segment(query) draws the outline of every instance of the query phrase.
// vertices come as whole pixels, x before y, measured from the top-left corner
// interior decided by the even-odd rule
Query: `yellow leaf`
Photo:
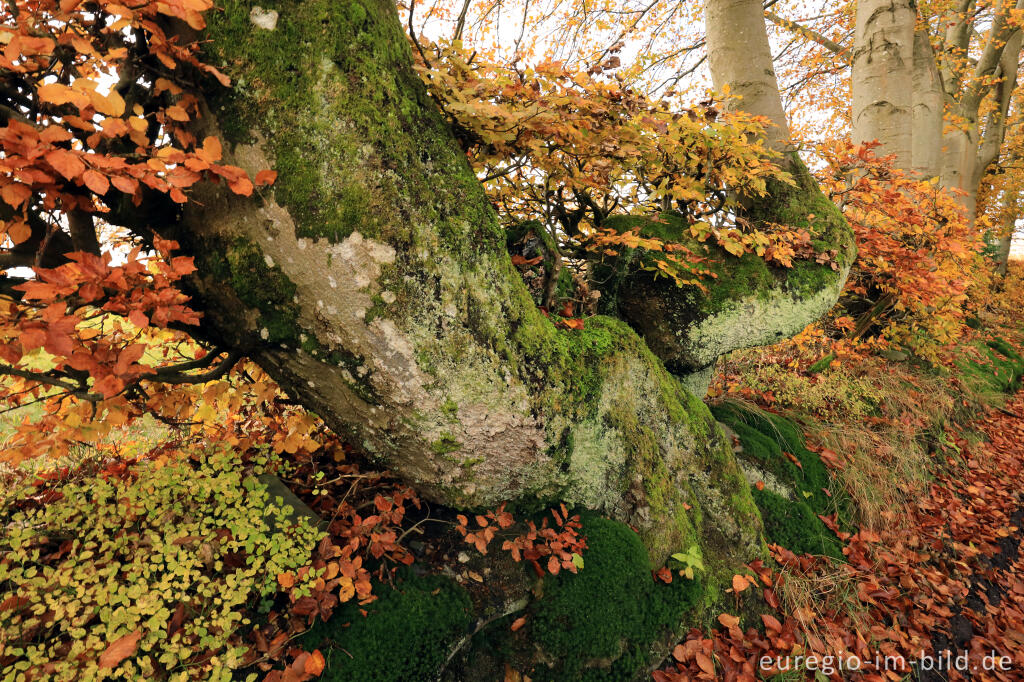
[[[107,116],[118,117],[122,116],[125,111],[126,105],[124,100],[116,90],[111,90],[110,94],[104,95],[96,91],[91,91],[89,94],[92,104],[96,111]]]
[[[36,92],[39,100],[57,105],[61,105],[71,103],[80,108],[86,106],[89,102],[88,97],[61,83],[49,83],[39,87]]]

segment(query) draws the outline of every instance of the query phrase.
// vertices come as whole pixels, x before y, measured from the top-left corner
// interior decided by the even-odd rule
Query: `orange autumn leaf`
[[[228,182],[229,189],[235,193],[244,196],[251,196],[254,188],[252,182],[244,175]]]
[[[761,617],[763,623],[766,629],[772,632],[782,632],[782,624],[773,616],[769,614],[762,614]]]
[[[67,179],[71,180],[79,176],[84,172],[86,167],[77,154],[62,150],[53,150],[45,154],[45,158],[52,168],[56,170]]]
[[[189,116],[184,108],[178,105],[172,105],[165,110],[166,115],[175,121],[186,122],[189,120]]]
[[[703,672],[709,675],[715,675],[715,668],[713,660],[708,656],[700,651],[695,654],[695,659],[698,665]]]
[[[253,181],[256,186],[272,185],[277,179],[277,172],[269,169],[264,169],[257,173]]]
[[[18,183],[12,183],[0,186],[0,196],[6,203],[15,208],[19,208],[24,203],[30,199],[32,195],[31,189],[25,185]]]
[[[99,668],[116,668],[121,662],[135,653],[142,635],[141,629],[137,629],[132,632],[119,638],[110,644],[99,657]]]
[[[305,673],[315,676],[319,676],[323,672],[325,665],[325,658],[319,649],[315,649],[306,660],[303,668]]]
[[[730,628],[735,627],[739,624],[740,620],[738,617],[729,614],[723,613],[718,616],[718,622],[725,627]]]
[[[103,175],[91,169],[85,171],[82,176],[84,184],[92,191],[101,196],[106,194],[110,186],[108,179]]]
[[[222,156],[222,146],[220,140],[213,136],[208,136],[203,141],[202,147],[196,150],[197,157],[210,164],[218,162]]]
[[[51,103],[57,105],[61,105],[71,103],[81,106],[88,102],[88,98],[71,88],[61,83],[50,83],[39,86],[36,91],[37,95],[42,101]]]
[[[6,233],[13,243],[17,245],[27,241],[31,236],[31,229],[28,224],[23,221],[18,220],[7,225],[6,229]]]

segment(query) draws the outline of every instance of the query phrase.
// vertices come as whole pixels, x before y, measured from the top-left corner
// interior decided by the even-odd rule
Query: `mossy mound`
[[[755,490],[751,491],[755,502],[761,512],[764,523],[766,535],[771,542],[782,546],[798,554],[826,555],[837,559],[842,558],[842,546],[835,535],[820,520],[814,513],[808,504],[788,499],[769,490]]]
[[[659,239],[669,243],[681,244],[707,259],[702,265],[715,274],[715,280],[705,293],[694,287],[683,288],[675,295],[676,313],[690,318],[674,320],[681,323],[719,312],[732,301],[750,294],[766,297],[771,289],[779,284],[780,274],[762,259],[750,253],[737,257],[730,254],[716,244],[698,241],[690,235],[688,223],[682,216],[674,213],[664,213],[657,216],[616,215],[608,218],[602,226],[620,233],[637,230],[642,237]],[[656,274],[659,260],[664,258],[660,252],[624,248],[617,259],[603,259],[594,263],[596,281],[603,282],[600,303],[602,310],[619,314],[620,294],[640,283],[658,291],[670,281],[662,275]],[[678,268],[672,267],[683,278],[693,277],[690,273]],[[668,291],[673,292],[674,281]]]
[[[853,235],[841,213],[823,194],[796,154],[783,163],[792,175],[793,184],[770,179],[766,198],[753,203],[746,217],[755,225],[782,224],[807,230],[816,251],[835,260],[827,265],[808,259],[796,260],[790,268],[779,267],[750,252],[734,257],[713,240],[697,241],[685,216],[671,212],[653,216],[616,215],[605,220],[600,226],[621,233],[638,229],[640,236],[682,245],[701,258],[700,268],[710,271],[704,286],[678,285],[674,278],[664,276],[666,272],[675,274],[681,282],[694,279],[696,272],[659,252],[642,249],[621,249],[616,257],[594,253],[591,258],[592,285],[601,292],[599,311],[627,321],[673,374],[688,375],[707,370],[720,355],[735,349],[769,344],[792,335],[830,309],[837,299],[855,252]]]
[[[544,580],[542,598],[534,605],[528,618],[528,637],[542,648],[550,666],[538,664],[529,675],[534,680],[630,680],[649,664],[651,644],[664,634],[677,629],[685,613],[696,604],[701,595],[700,582],[676,578],[670,585],[654,582],[647,553],[639,536],[624,524],[595,516],[583,516],[583,530],[589,547],[584,554],[585,567],[576,574],[564,572]]]
[[[1024,359],[1004,338],[993,337],[975,345],[983,359],[979,361],[972,359],[964,360],[958,363],[968,379],[983,390],[999,393],[1011,393],[1020,388],[1024,371]]]
[[[453,645],[468,629],[472,620],[471,603],[466,591],[451,579],[441,576],[417,576],[408,570],[402,572],[393,585],[375,584],[373,588],[379,599],[365,607],[351,602],[338,610],[329,621],[319,624],[303,636],[301,644],[308,650],[317,647],[324,653],[327,663],[320,680],[342,682],[393,682],[436,679]],[[366,608],[368,615],[362,616],[360,608]]]
[[[502,678],[508,666],[537,682],[570,680],[622,682],[646,677],[648,668],[665,654],[665,644],[678,639],[688,615],[704,595],[699,573],[696,580],[676,579],[669,585],[654,580],[648,556],[639,535],[625,524],[584,512],[581,518],[588,547],[583,553],[584,566],[575,574],[566,571],[544,577],[533,590],[534,598],[526,608],[489,624],[459,655],[445,674],[445,681],[482,682]],[[512,623],[525,616],[525,626],[512,633]]]
[[[829,309],[836,299],[845,269],[836,270],[812,261],[796,261],[793,268],[774,267],[751,252],[735,257],[714,244],[695,241],[683,217],[666,213],[658,217],[614,216],[601,226],[620,232],[637,229],[641,235],[684,245],[705,260],[700,265],[713,273],[704,289],[690,285],[679,286],[673,278],[664,276],[663,270],[674,271],[684,281],[695,277],[686,268],[665,260],[662,253],[640,249],[623,249],[617,257],[592,260],[592,285],[601,292],[599,311],[627,321],[671,371],[682,376],[709,367],[717,357],[731,350],[776,342],[795,333]]]
[[[791,492],[788,497],[770,489],[751,491],[764,521],[767,540],[799,553],[824,554],[838,558],[842,556],[841,545],[835,535],[817,517],[836,513],[842,525],[849,519],[849,500],[843,491],[830,491],[831,478],[821,458],[806,448],[801,433],[792,421],[770,413],[744,408],[732,403],[724,403],[711,408],[716,419],[730,427],[737,434],[743,449],[742,457],[768,473]]]

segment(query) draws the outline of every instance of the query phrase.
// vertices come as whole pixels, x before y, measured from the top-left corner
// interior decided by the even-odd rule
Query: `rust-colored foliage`
[[[131,224],[130,213],[144,203],[183,203],[197,181],[225,182],[231,191],[248,197],[255,184],[240,168],[222,164],[222,145],[216,137],[196,138],[192,127],[201,107],[192,91],[197,78],[213,78],[228,87],[228,78],[200,60],[196,32],[205,27],[204,12],[213,7],[207,0],[173,0],[126,5],[106,0],[86,3],[75,0],[17,0],[7,4],[0,67],[5,86],[0,131],[0,242],[6,249],[0,258],[0,355],[0,398],[8,408],[37,404],[37,416],[7,441],[2,458],[10,464],[42,454],[61,456],[78,442],[93,443],[150,411],[171,425],[203,422],[203,402],[214,399],[205,383],[226,376],[241,358],[236,354],[192,340],[185,331],[201,321],[176,284],[195,269],[190,259],[171,255],[177,245],[139,227],[146,240],[130,239],[105,223]],[[257,185],[273,182],[275,173],[265,170],[254,179]],[[30,278],[14,274],[18,267],[34,270]]]
[[[774,545],[771,553],[781,570],[756,561],[749,566],[765,604],[776,611],[760,615],[760,623],[748,623],[745,631],[729,613],[718,619],[723,628],[707,634],[695,629],[673,650],[674,664],[653,674],[658,682],[694,680],[753,681],[793,666],[797,656],[818,656],[818,671],[827,656],[836,669],[841,658],[847,667],[825,676],[834,680],[900,680],[924,660],[935,661],[947,648],[954,651],[949,679],[1017,680],[1024,661],[1021,621],[1024,610],[1024,556],[1014,551],[1021,534],[1020,493],[1024,482],[1024,397],[1019,394],[1006,409],[994,411],[978,425],[990,442],[971,446],[960,436],[955,441],[963,461],[947,460],[948,473],[937,478],[909,510],[909,524],[897,525],[893,517],[881,532],[862,531],[839,536],[848,542],[844,550],[848,563],[833,564],[822,558],[800,556]],[[859,620],[851,610],[816,611],[804,606],[786,612],[777,594],[781,582],[792,576],[830,575],[831,585],[849,584],[864,615]],[[972,671],[955,670],[958,654],[976,668]],[[805,665],[800,668],[809,680],[816,674]],[[995,669],[984,670],[985,660],[994,662]]]
[[[861,145],[837,142],[820,149],[829,166],[821,178],[828,194],[841,208],[857,237],[858,255],[843,295],[842,313],[852,317],[845,330],[850,337],[879,337],[924,351],[955,341],[962,333],[969,295],[981,291],[975,278],[987,268],[981,255],[983,226],[973,225],[966,219],[954,193],[937,186],[935,179],[918,178],[894,168],[893,157],[877,157],[874,152],[878,143]]]
[[[526,531],[503,540],[501,549],[509,552],[513,560],[517,562],[525,560],[530,562],[539,578],[546,572],[556,575],[563,569],[576,573],[581,564],[581,554],[586,547],[585,538],[580,538],[578,532],[582,527],[579,515],[569,516],[567,508],[563,504],[549,511],[554,523],[550,525],[547,516],[543,517],[539,528],[533,520],[525,521]],[[470,520],[464,515],[457,515],[456,531],[470,544],[483,554],[487,553],[488,544],[503,531],[512,528],[516,523],[511,514],[505,510],[503,504],[496,509],[474,517],[478,530],[469,532]]]

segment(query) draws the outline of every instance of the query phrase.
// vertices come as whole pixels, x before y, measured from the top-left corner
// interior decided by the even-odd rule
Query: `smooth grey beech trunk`
[[[883,142],[885,154],[896,154],[898,168],[911,167],[913,150],[915,30],[916,10],[913,0],[858,0],[856,4],[856,24],[852,57],[852,104],[853,142],[859,144],[876,139]]]
[[[1024,0],[1000,0],[994,4],[992,19],[982,40],[978,57],[965,69],[959,62],[969,48],[975,27],[975,1],[965,0],[953,4],[939,23],[945,27],[940,54],[936,53],[927,34],[919,27],[916,4],[910,0],[857,0],[851,77],[853,142],[880,141],[879,155],[895,154],[897,168],[916,171],[925,177],[939,177],[941,186],[958,191],[964,215],[972,222],[976,216],[979,185],[992,163],[996,161],[1005,138],[1006,122],[1017,80],[1023,32],[1010,19],[1013,12],[1024,8]],[[987,115],[981,116],[982,102],[991,99]]]
[[[172,231],[200,268],[190,284],[212,338],[245,352],[271,374],[289,394],[429,498],[460,507],[494,506],[505,500],[563,500],[600,511],[638,527],[655,563],[696,544],[710,566],[734,566],[760,552],[760,518],[727,441],[702,402],[686,389],[630,325],[609,315],[589,317],[582,331],[558,329],[536,308],[508,255],[496,216],[458,144],[412,69],[410,48],[390,0],[290,0],[253,10],[251,3],[229,0],[208,27],[208,58],[233,77],[234,90],[209,89],[201,134],[220,135],[229,160],[252,172],[271,167],[280,173],[275,186],[253,198],[238,197],[213,184],[200,189]],[[799,307],[808,290],[788,287],[786,273],[773,273],[776,284],[761,292],[745,292],[715,307],[717,325],[741,325],[747,306],[774,300],[778,311],[797,306],[800,315],[783,315],[785,333],[793,333],[834,302],[851,256],[849,231],[813,185],[803,182],[765,203],[759,218],[801,220],[817,231],[818,219],[841,250],[842,272],[821,268],[814,307]],[[753,340],[733,332],[710,357]],[[680,338],[712,313],[703,312],[675,329]],[[276,23],[264,20],[269,9],[279,13]],[[756,40],[768,44],[762,21]],[[693,295],[678,288],[664,296]]]

